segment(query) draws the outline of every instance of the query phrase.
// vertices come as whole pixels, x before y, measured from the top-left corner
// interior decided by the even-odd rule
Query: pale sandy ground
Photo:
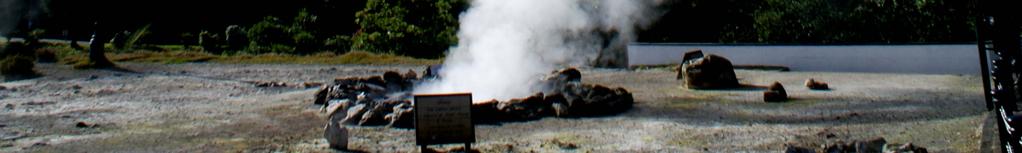
[[[673,72],[658,69],[630,71],[629,70],[584,70],[583,82],[625,87],[634,93],[637,103],[635,108],[618,116],[574,119],[548,118],[536,121],[477,126],[477,142],[472,146],[484,152],[780,152],[787,143],[817,146],[830,142],[854,140],[880,136],[897,143],[911,142],[938,152],[977,152],[980,147],[980,127],[985,115],[980,82],[977,76],[894,74],[737,71],[744,84],[766,85],[779,80],[795,100],[787,103],[762,103],[759,89],[727,90],[690,90],[681,88]],[[0,83],[9,89],[0,91],[0,138],[0,152],[317,152],[332,152],[321,137],[325,116],[311,102],[315,88],[258,88],[243,81],[327,82],[335,77],[377,75],[386,70],[422,70],[421,66],[295,65],[145,64],[120,64],[134,73],[102,70],[76,71],[62,65],[43,64],[36,69],[47,76],[34,79]],[[352,150],[371,152],[417,152],[413,130],[378,127],[351,127]],[[810,91],[800,85],[809,77],[829,83],[833,91]],[[92,128],[75,128],[78,121],[98,124]],[[433,146],[433,148],[449,148],[457,145]]]

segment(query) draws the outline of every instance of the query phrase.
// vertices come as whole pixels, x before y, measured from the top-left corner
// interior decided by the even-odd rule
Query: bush
[[[38,62],[43,63],[52,63],[57,62],[57,50],[52,48],[41,48],[36,50],[35,55],[36,57]]]
[[[323,49],[327,50],[331,50],[335,52],[336,53],[344,53],[348,52],[351,48],[351,38],[350,36],[342,35],[338,35],[333,37],[329,38],[324,41],[324,47]]]
[[[33,70],[35,60],[33,57],[24,55],[16,55],[12,56],[7,56],[0,60],[0,75],[7,77],[26,77],[35,76],[38,74]]]
[[[318,30],[313,26],[317,24],[318,17],[309,13],[308,11],[303,9],[298,14],[292,21],[288,24],[275,17],[267,17],[262,21],[255,24],[247,30],[247,35],[250,41],[248,52],[256,54],[267,53],[302,54],[309,54],[317,52],[324,47],[324,41],[315,35]]]

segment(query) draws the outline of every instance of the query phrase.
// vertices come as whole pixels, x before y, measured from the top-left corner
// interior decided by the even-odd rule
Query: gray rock
[[[336,149],[343,150],[347,150],[348,140],[349,136],[348,131],[344,126],[344,125],[338,122],[331,121],[326,125],[323,137],[328,141],[330,147]]]

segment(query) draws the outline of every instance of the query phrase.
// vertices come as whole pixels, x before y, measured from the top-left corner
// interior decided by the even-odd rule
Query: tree
[[[451,45],[457,42],[456,34],[457,20],[456,16],[464,9],[465,2],[461,0],[441,0],[433,1],[411,0],[368,0],[364,9],[355,14],[357,24],[360,28],[352,38],[352,49],[364,50],[368,51],[393,53],[418,57],[438,57]]]

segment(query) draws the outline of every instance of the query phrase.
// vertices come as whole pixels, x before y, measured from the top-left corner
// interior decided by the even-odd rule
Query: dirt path
[[[743,83],[764,85],[774,81],[782,82],[795,100],[789,103],[769,104],[760,102],[760,92],[756,90],[689,90],[681,88],[671,72],[662,70],[623,71],[619,70],[586,70],[583,75],[583,82],[622,86],[633,92],[638,103],[635,108],[618,116],[574,119],[548,118],[537,121],[477,126],[477,148],[485,152],[590,152],[731,152],[735,151],[778,152],[787,143],[810,144],[882,136],[893,142],[912,142],[938,152],[975,152],[979,144],[978,125],[982,122],[983,106],[979,82],[975,76],[738,71]],[[157,64],[128,64],[121,65],[132,72],[101,70],[76,71],[61,65],[41,65],[37,68],[45,77],[28,80],[0,83],[5,88],[0,92],[0,135],[0,152],[273,152],[331,152],[321,138],[324,114],[310,104],[314,89],[298,88],[259,88],[245,81],[324,82],[343,76],[379,75],[388,70],[406,71],[410,69],[421,70],[420,66],[291,65]],[[352,127],[351,149],[370,152],[416,152],[413,130],[378,127]],[[834,91],[810,91],[800,86],[809,77],[828,82]],[[79,121],[97,126],[83,128],[75,127]]]

